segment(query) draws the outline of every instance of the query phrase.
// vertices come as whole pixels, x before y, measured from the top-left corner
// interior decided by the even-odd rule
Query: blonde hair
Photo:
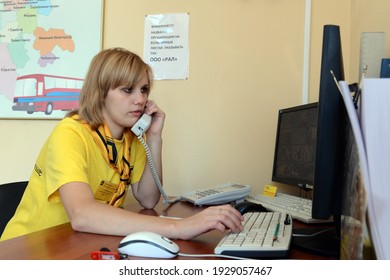
[[[111,48],[99,52],[93,59],[90,65],[82,88],[80,93],[79,102],[79,109],[70,112],[65,116],[70,117],[79,114],[78,120],[85,121],[91,125],[92,129],[97,129],[104,121],[102,110],[103,104],[109,90],[114,89],[120,86],[125,86],[130,87],[134,85],[146,75],[148,79],[149,89],[151,88],[153,80],[152,68],[144,62],[139,56],[123,48]]]

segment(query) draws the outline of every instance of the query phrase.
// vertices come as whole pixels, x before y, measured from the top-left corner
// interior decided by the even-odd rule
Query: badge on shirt
[[[102,180],[97,190],[94,195],[95,199],[103,201],[108,202],[110,201],[112,197],[117,191],[119,184],[116,184]]]

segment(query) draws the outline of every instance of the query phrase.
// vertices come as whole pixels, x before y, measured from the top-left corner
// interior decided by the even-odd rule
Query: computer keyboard
[[[181,196],[181,199],[188,201],[196,205],[215,205],[227,203],[242,200],[251,193],[251,187],[247,185],[243,185],[235,183],[226,183],[220,185],[212,186],[207,188],[194,190],[187,193]]]
[[[267,209],[271,211],[285,212],[291,215],[293,219],[296,219],[302,222],[310,224],[313,223],[317,223],[332,222],[333,220],[332,218],[326,219],[314,219],[311,214],[312,210],[312,200],[288,194],[278,193],[275,197],[267,196],[262,194],[258,194],[252,195],[247,196],[245,200],[256,203],[261,204]]]
[[[214,253],[216,254],[249,258],[284,258],[288,256],[292,235],[292,222],[288,214],[277,212],[248,212],[243,215],[244,217],[243,226],[244,224],[244,230],[236,234],[228,231],[215,248]]]

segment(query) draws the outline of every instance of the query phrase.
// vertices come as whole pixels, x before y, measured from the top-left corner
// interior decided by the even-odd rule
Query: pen
[[[273,241],[276,241],[278,237],[279,227],[280,227],[280,223],[279,221],[276,225],[275,232],[274,231]]]

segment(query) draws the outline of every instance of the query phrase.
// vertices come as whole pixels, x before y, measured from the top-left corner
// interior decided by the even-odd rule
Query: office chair
[[[26,187],[27,187],[28,181],[22,181],[18,182],[7,183],[0,185],[0,237],[2,234],[4,229],[8,222],[13,216],[19,204],[24,192]]]

